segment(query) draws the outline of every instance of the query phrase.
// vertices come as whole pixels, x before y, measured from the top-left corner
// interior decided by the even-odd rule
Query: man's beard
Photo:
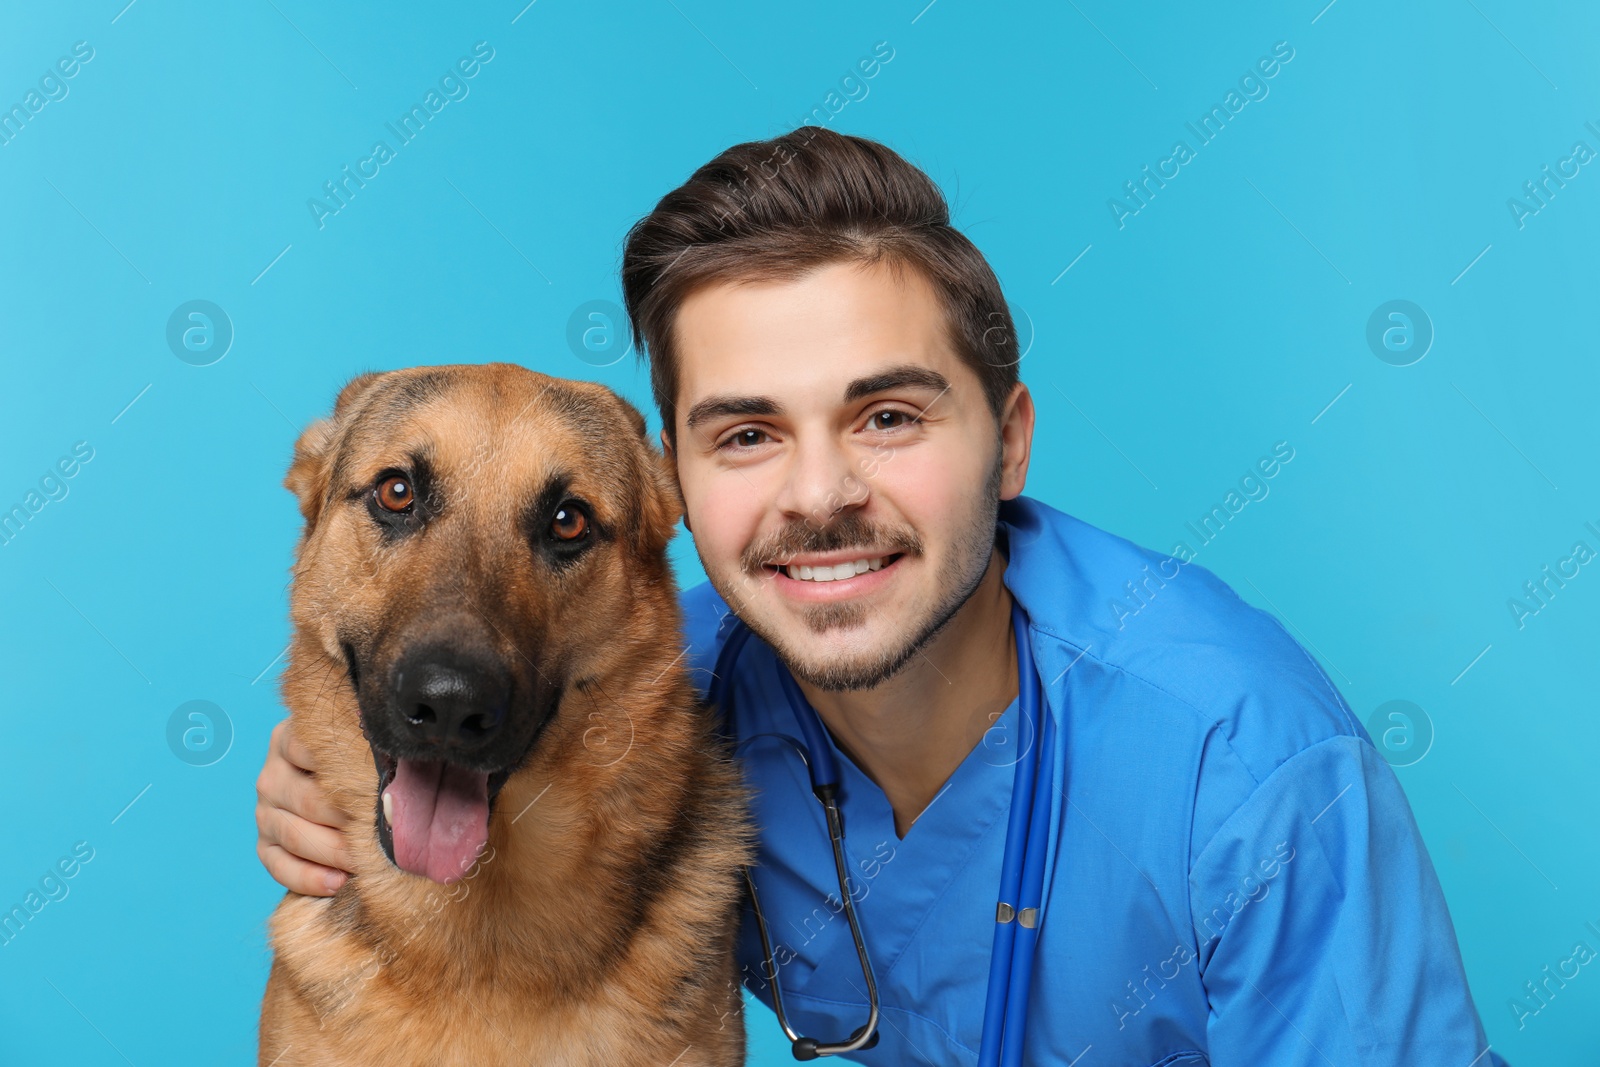
[[[718,588],[718,592],[755,634],[768,643],[795,677],[821,690],[830,692],[872,689],[894,677],[943,630],[982,582],[992,556],[995,541],[1003,453],[996,458],[971,520],[957,536],[945,569],[934,578],[935,588],[945,590],[942,598],[919,620],[912,620],[909,637],[899,645],[855,661],[808,662],[752,611],[739,611],[746,606],[733,589]],[[740,561],[746,581],[775,580],[766,569],[768,562],[780,562],[798,555],[839,551],[858,547],[888,554],[899,552],[918,559],[924,554],[921,540],[910,527],[872,524],[851,510],[823,528],[802,520],[747,548]],[[877,610],[858,600],[798,607],[807,627],[815,634],[858,628]]]

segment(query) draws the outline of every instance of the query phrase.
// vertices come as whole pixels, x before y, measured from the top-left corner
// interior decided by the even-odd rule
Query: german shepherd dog
[[[409,368],[355,377],[339,392],[333,413],[302,432],[285,480],[305,518],[291,580],[292,645],[280,689],[295,733],[315,754],[320,787],[351,819],[352,876],[331,899],[286,894],[269,923],[274,956],[262,1009],[258,1063],[275,1067],[351,1065],[730,1065],[744,1062],[744,1031],[732,946],[751,836],[741,779],[685,672],[674,580],[665,550],[682,508],[674,480],[637,410],[602,385],[553,378],[507,363]]]

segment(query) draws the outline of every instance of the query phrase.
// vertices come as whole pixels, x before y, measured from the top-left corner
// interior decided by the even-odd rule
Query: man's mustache
[[[768,564],[781,565],[799,555],[824,553],[856,548],[869,549],[878,554],[904,553],[911,555],[922,555],[923,545],[917,534],[909,526],[874,523],[857,514],[847,514],[823,527],[804,520],[797,521],[752,544],[741,556],[741,565],[747,574],[760,574]]]

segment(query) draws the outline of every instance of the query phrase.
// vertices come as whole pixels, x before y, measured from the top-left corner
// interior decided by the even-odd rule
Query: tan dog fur
[[[287,894],[270,921],[274,959],[262,1009],[259,1064],[277,1067],[353,1065],[730,1065],[744,1062],[744,1037],[733,951],[742,866],[752,855],[741,784],[684,670],[674,581],[665,551],[681,509],[673,479],[637,411],[603,386],[548,377],[513,364],[422,367],[356,377],[341,390],[332,416],[305,429],[284,484],[297,495],[305,523],[292,571],[292,641],[280,688],[296,734],[316,756],[320,788],[349,818],[354,874],[331,899]],[[375,829],[378,779],[342,642],[358,653],[362,688],[378,685],[399,633],[437,631],[433,617],[486,621],[520,683],[560,687],[554,713],[491,807],[488,846],[462,880],[444,886],[400,870],[384,854]],[[554,474],[562,474],[611,536],[559,575],[543,567],[519,516]],[[422,535],[384,544],[360,496],[382,469],[403,466],[407,450],[427,448],[443,505]]]

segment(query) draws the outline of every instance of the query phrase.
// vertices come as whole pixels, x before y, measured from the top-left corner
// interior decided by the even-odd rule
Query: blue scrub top
[[[1207,569],[1150,551],[1024,496],[1001,504],[998,544],[1008,560],[1003,581],[1030,618],[1029,637],[1058,741],[1053,781],[1039,786],[1053,810],[1024,1063],[1142,1066],[1213,1063],[1223,1067],[1505,1065],[1486,1045],[1439,882],[1396,776],[1325,674],[1272,616],[1248,605]],[[834,744],[851,886],[883,1001],[879,1046],[850,1057],[866,1064],[976,1064],[1015,760],[1039,739],[1018,736],[1020,717],[1014,700],[902,839],[884,793]],[[825,1041],[843,1040],[866,1019],[867,997],[837,887],[823,815],[800,759],[789,745],[763,739],[741,753],[761,836],[755,880],[767,916],[791,1025]],[[733,735],[800,732],[778,686],[773,652],[756,637],[747,644],[735,669]],[[704,693],[733,619],[705,583],[683,594],[691,670]],[[771,1007],[770,974],[747,908],[738,945],[746,988]]]

